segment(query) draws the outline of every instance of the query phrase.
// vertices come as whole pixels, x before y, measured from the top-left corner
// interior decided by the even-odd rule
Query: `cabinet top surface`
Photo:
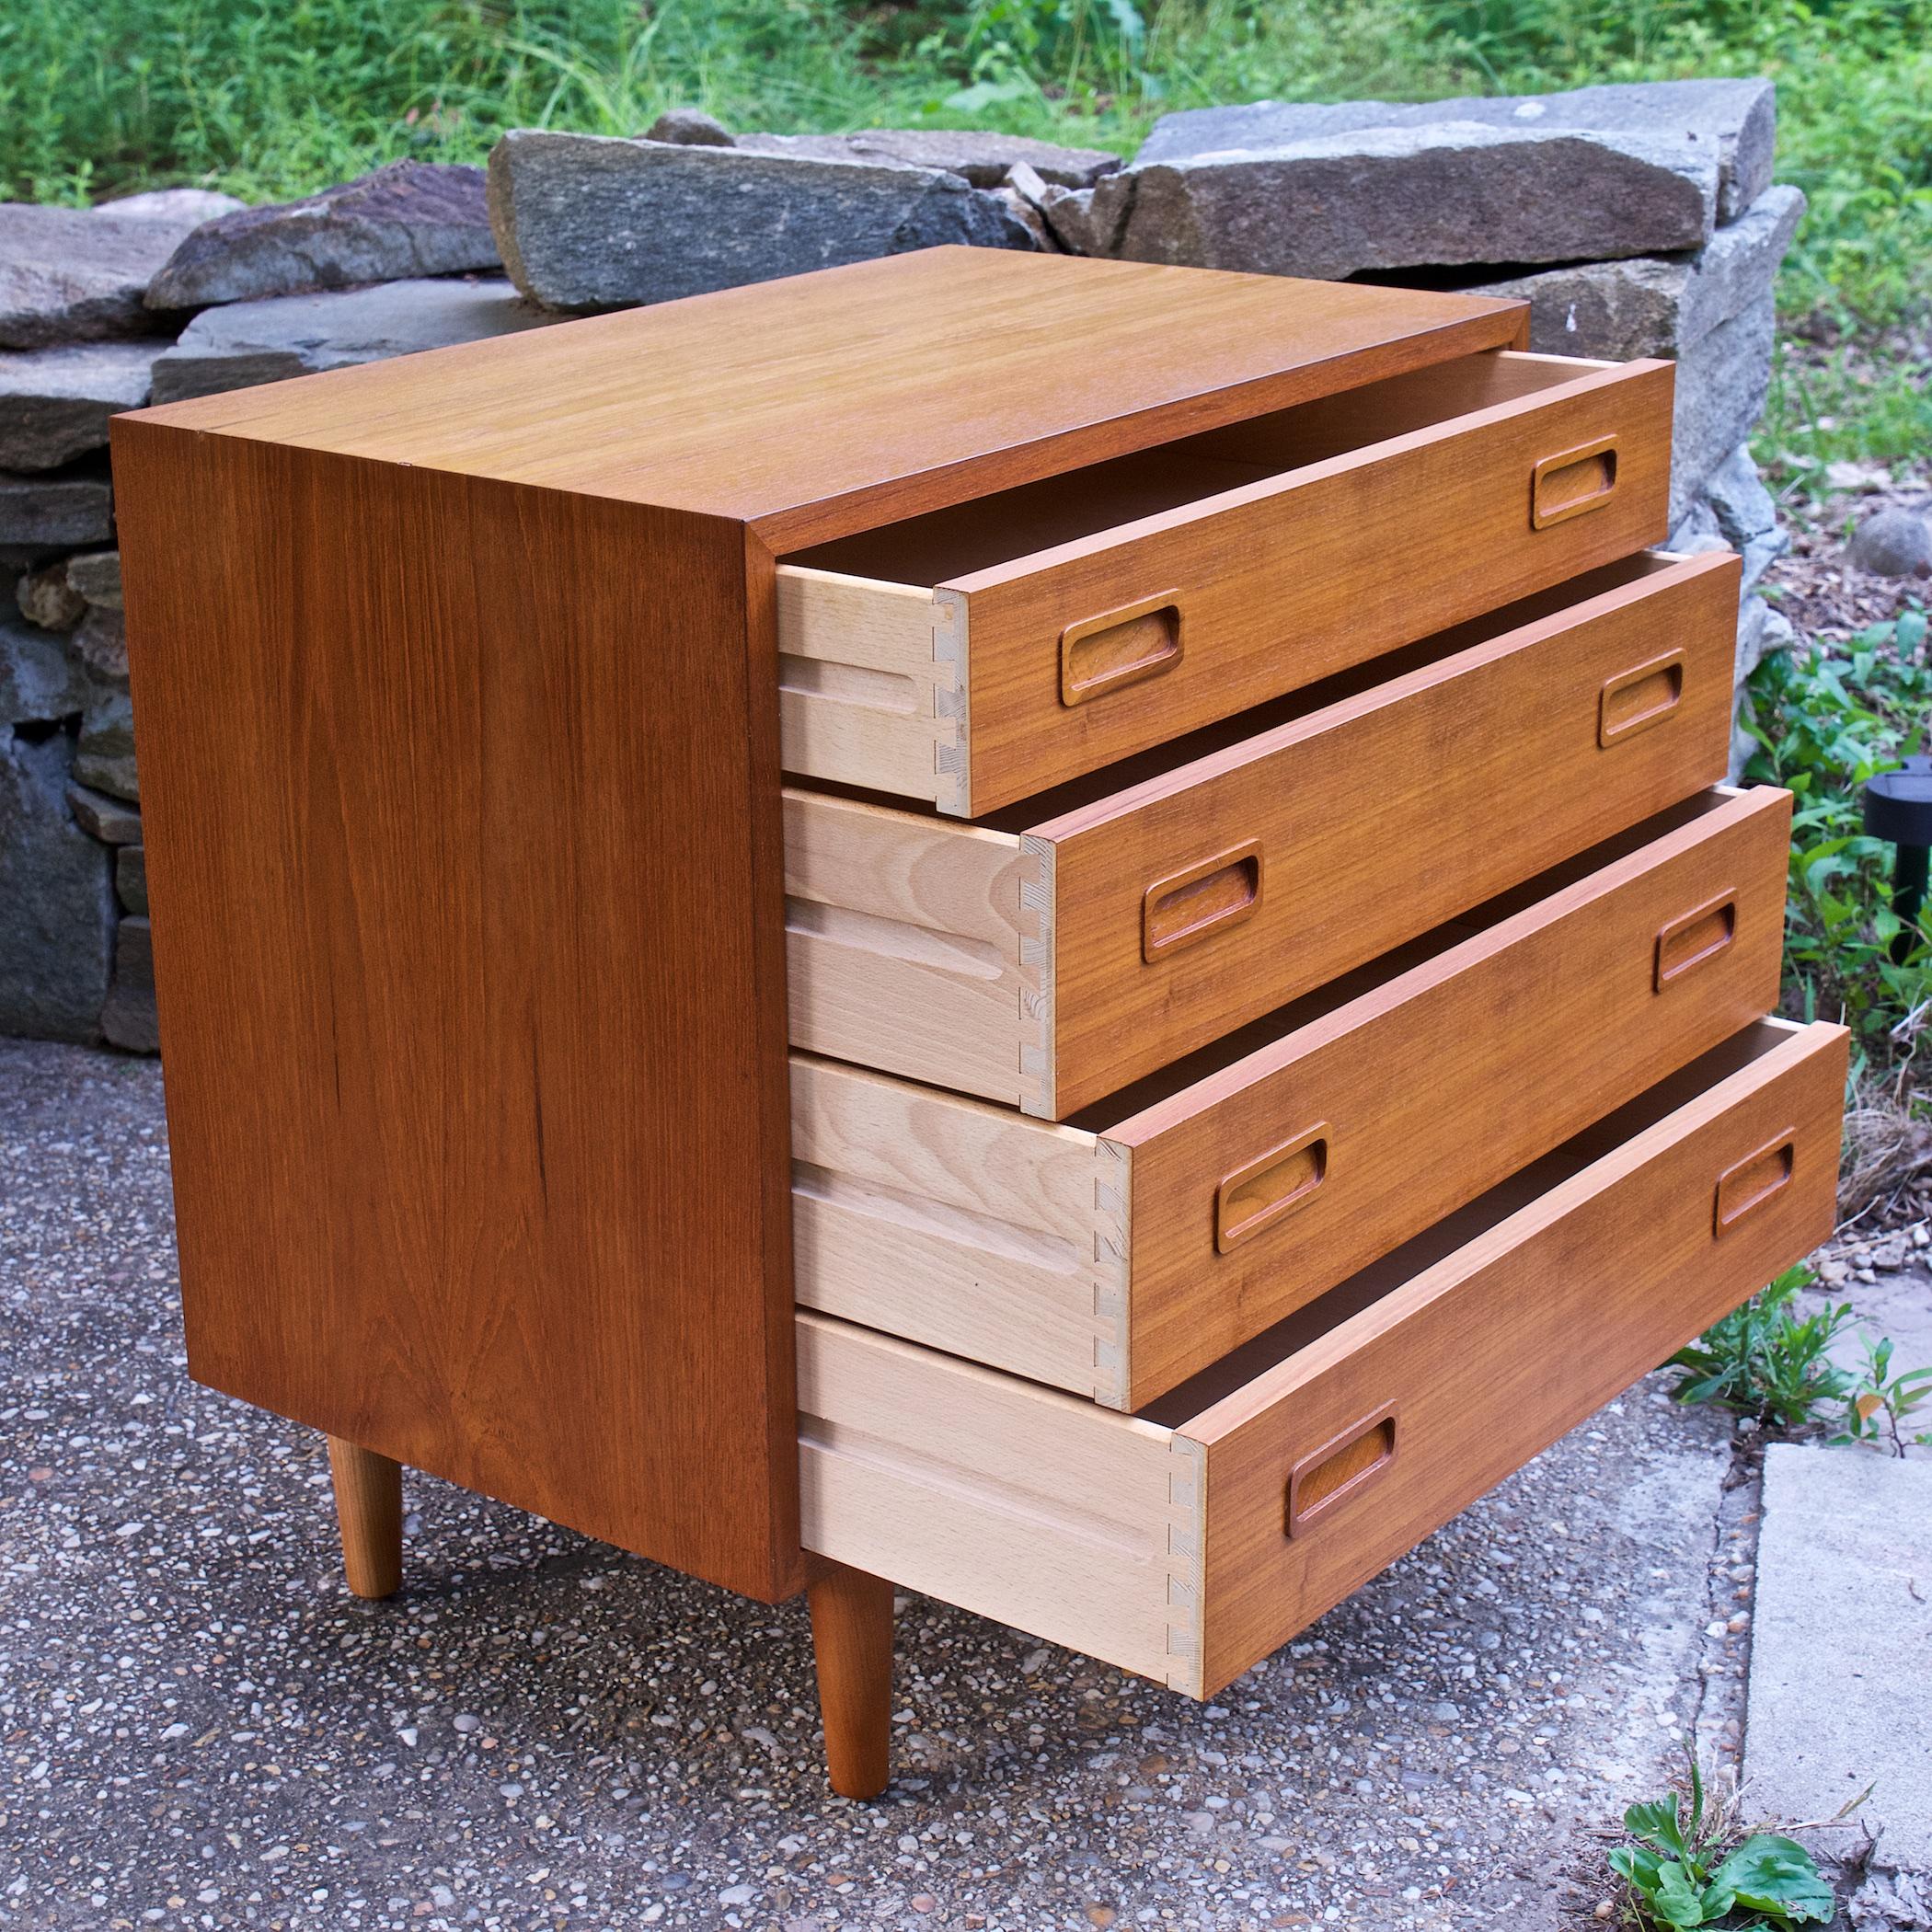
[[[776,550],[800,546],[1515,339],[1523,305],[1467,295],[1035,254],[947,247],[876,260],[140,411],[139,421],[645,503],[744,522]]]

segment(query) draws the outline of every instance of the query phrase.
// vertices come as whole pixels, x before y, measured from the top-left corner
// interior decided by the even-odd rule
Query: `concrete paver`
[[[1765,1452],[1755,1627],[1750,1673],[1746,1764],[1752,1811],[1803,1821],[1829,1818],[1869,1783],[1876,1787],[1862,1816],[1879,1834],[1877,1863],[1932,1874],[1932,1456],[1895,1459],[1864,1448],[1771,1444]]]
[[[313,1433],[191,1385],[181,1356],[159,1070],[100,1052],[0,1040],[0,1927],[375,1927],[950,1926],[1555,1926],[1580,1905],[1562,1874],[1602,1852],[1582,1837],[1681,1768],[1689,1729],[1735,1737],[1752,1576],[1722,1418],[1670,1407],[1658,1377],[1607,1409],[1206,1708],[940,1604],[908,1598],[899,1629],[897,1779],[870,1808],[831,1799],[822,1784],[803,1609],[757,1606],[423,1477],[408,1478],[408,1582],[390,1604],[361,1604],[340,1582],[322,1448]]]

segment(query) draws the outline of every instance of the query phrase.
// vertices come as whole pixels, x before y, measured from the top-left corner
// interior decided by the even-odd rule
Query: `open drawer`
[[[975,817],[1652,544],[1666,535],[1673,366],[1653,362],[1617,365],[1501,351],[1463,358],[793,555],[776,574],[783,759],[788,772],[928,801],[948,813]]]
[[[1060,1125],[831,1061],[794,1054],[791,1074],[795,1287],[799,1304],[1131,1410],[1144,1405],[1753,1021],[1777,1001],[1790,799],[1782,790],[1714,790],[1695,799]]]
[[[785,794],[788,997],[791,1044],[1060,1119],[1722,778],[1729,749],[1738,560],[1728,555],[1630,558],[1339,678],[968,827],[941,817],[799,788]]]
[[[1202,1696],[1230,1682],[1825,1237],[1832,1227],[1847,1039],[1842,1028],[1762,1021],[1133,1418],[818,1314],[798,1317],[803,1539],[808,1548]]]

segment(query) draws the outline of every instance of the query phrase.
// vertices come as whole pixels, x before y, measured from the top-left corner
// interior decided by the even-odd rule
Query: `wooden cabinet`
[[[1648,552],[1663,535],[1673,371],[1524,354],[1523,306],[1462,296],[949,248],[124,416],[113,431],[191,1373],[329,1436],[352,1588],[397,1586],[399,1467],[413,1465],[767,1601],[809,1590],[834,1782],[868,1793],[885,1780],[892,1581],[935,1593],[1202,1696],[1228,1681],[1827,1232],[1844,1036],[1761,1019],[1776,1001],[1788,800],[1724,788],[1737,565]]]

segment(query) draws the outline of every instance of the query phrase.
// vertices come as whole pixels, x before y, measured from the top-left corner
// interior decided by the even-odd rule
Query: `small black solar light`
[[[1867,834],[1892,844],[1896,847],[1892,903],[1904,927],[1892,940],[1892,958],[1902,963],[1915,945],[1918,915],[1927,892],[1928,854],[1932,854],[1932,755],[1919,753],[1907,757],[1898,770],[1872,777],[1864,788],[1863,824]]]

